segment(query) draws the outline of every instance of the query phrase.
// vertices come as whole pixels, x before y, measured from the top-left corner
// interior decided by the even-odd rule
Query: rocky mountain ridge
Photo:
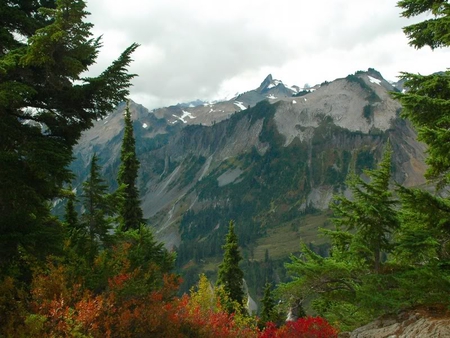
[[[137,153],[141,163],[139,183],[144,215],[155,228],[157,237],[169,247],[177,249],[179,267],[196,276],[198,266],[202,265],[213,272],[228,221],[234,218],[244,255],[250,262],[262,262],[265,258],[282,259],[298,249],[300,240],[320,250],[326,244],[317,237],[317,227],[328,225],[325,215],[333,193],[345,191],[345,179],[351,171],[361,174],[363,169],[375,167],[388,139],[394,151],[394,177],[397,182],[410,186],[424,183],[424,146],[417,141],[415,132],[408,123],[399,117],[401,106],[388,95],[396,89],[376,71],[364,71],[304,90],[289,89],[283,83],[268,76],[257,89],[242,94],[230,101],[217,103],[213,106],[171,107],[150,111],[135,103],[130,103],[135,132]],[[114,189],[118,168],[123,125],[123,105],[85,133],[76,148],[73,169],[79,179],[73,184],[78,187],[85,178],[92,154],[97,152],[106,178]],[[251,107],[239,110],[236,101]],[[255,284],[250,277],[247,281],[250,287]],[[262,279],[255,272],[254,280]]]
[[[195,101],[185,104],[178,104],[173,106],[155,109],[150,112],[157,117],[165,119],[170,124],[187,124],[185,125],[197,124],[210,126],[223,120],[229,118],[231,114],[244,110],[255,105],[259,102],[266,99],[274,103],[284,98],[291,97],[300,91],[299,86],[285,86],[281,80],[273,79],[270,73],[263,81],[257,89],[251,90],[241,94],[237,93],[232,99],[209,102]]]

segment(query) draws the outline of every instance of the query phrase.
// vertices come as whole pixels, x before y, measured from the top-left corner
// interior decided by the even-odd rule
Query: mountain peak
[[[269,74],[263,81],[258,88],[257,91],[260,92],[267,88],[273,81],[273,78],[271,74]]]

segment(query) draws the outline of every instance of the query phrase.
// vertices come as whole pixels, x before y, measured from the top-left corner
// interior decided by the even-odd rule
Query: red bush
[[[274,323],[267,323],[266,328],[260,333],[259,338],[320,338],[337,337],[338,332],[324,319],[320,317],[308,317],[304,318],[300,318],[294,322],[289,322],[285,325],[277,329]]]

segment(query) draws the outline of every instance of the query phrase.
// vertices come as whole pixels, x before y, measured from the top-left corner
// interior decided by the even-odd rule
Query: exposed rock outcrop
[[[450,312],[445,306],[437,305],[436,306],[415,308],[401,313],[399,315],[385,316],[355,330],[349,334],[341,334],[341,337],[360,338],[422,338],[429,338],[434,337],[438,338],[450,337]]]

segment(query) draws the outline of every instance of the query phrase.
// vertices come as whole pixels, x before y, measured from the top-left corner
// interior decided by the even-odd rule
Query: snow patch
[[[293,99],[292,104],[296,104],[297,102],[298,101],[294,100]]]
[[[282,83],[282,81],[278,80],[273,80],[273,82],[268,85],[267,88],[268,89],[274,88],[275,87]]]
[[[307,98],[304,98],[305,103],[307,100]]]
[[[148,125],[145,123],[144,122],[142,126],[144,129],[148,128]]]
[[[188,116],[190,119],[194,119],[197,118],[190,113],[184,110],[182,110],[183,114],[181,117],[178,116],[174,114],[172,116],[178,119],[184,123],[186,124],[188,122],[185,120]]]
[[[273,100],[277,99],[277,97],[272,94],[271,94],[267,96],[267,98]]]
[[[236,101],[233,103],[241,109],[241,110],[245,110],[246,108],[243,103],[243,102]]]
[[[381,80],[375,78],[370,76],[368,76],[370,82],[373,83],[374,83],[381,86]]]

